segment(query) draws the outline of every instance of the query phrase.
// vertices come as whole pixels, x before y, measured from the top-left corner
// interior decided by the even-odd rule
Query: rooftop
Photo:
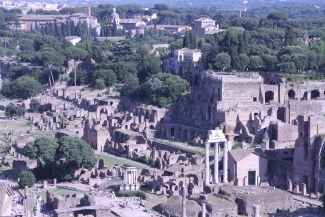
[[[245,158],[251,154],[255,154],[265,158],[267,158],[266,154],[264,153],[262,149],[258,148],[254,149],[240,149],[230,150],[229,152],[232,157],[233,157],[236,162],[238,162]]]

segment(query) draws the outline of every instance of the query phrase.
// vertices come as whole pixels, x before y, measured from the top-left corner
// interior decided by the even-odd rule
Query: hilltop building
[[[16,23],[9,23],[9,28],[13,29],[30,30],[31,28],[35,28],[36,24],[40,27],[48,22],[54,23],[53,22],[55,21],[60,24],[60,23],[64,23],[68,20],[72,21],[76,24],[79,22],[83,23],[85,21],[87,22],[89,30],[90,29],[95,28],[98,35],[100,34],[101,27],[96,17],[91,16],[91,14],[90,7],[85,7],[84,9],[84,13],[76,13],[71,15],[65,14],[67,15],[19,15],[18,17],[20,25],[18,26],[14,24]]]
[[[110,23],[112,24],[115,22],[117,26],[117,29],[122,29],[124,28],[126,32],[131,31],[133,35],[138,34],[136,35],[144,34],[144,31],[147,26],[145,22],[140,19],[142,18],[132,19],[120,19],[118,14],[117,13],[115,8],[113,8],[113,12],[110,16]]]
[[[184,61],[191,59],[193,62],[197,62],[200,60],[202,53],[200,49],[193,49],[193,50],[186,48],[181,48],[183,49],[175,50],[174,53],[174,58],[171,58],[167,60],[164,64],[164,71],[166,71],[168,73],[175,74],[184,73],[184,67],[183,65]]]
[[[215,23],[215,21],[209,18],[200,18],[194,21],[194,32],[196,37],[200,37],[206,34],[214,34],[224,30],[219,28],[219,25]]]

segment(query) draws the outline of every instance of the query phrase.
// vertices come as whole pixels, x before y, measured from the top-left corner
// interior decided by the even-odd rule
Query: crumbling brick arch
[[[315,99],[319,97],[320,97],[320,91],[316,89],[314,90],[312,90],[311,93],[311,99]]]

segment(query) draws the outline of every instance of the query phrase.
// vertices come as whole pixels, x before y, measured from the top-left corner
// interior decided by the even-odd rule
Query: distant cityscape
[[[218,1],[209,1],[205,0],[201,1],[193,0],[189,1],[185,0],[169,1],[171,0],[159,1],[155,0],[151,1],[143,0],[145,1],[135,0],[104,0],[97,0],[93,1],[89,0],[81,1],[72,1],[74,2],[63,0],[49,0],[44,2],[24,1],[3,1],[1,6],[7,9],[16,8],[29,8],[33,10],[39,10],[37,9],[48,10],[59,10],[66,7],[96,6],[102,4],[109,4],[117,6],[122,5],[130,4],[134,4],[138,5],[142,7],[153,7],[155,4],[160,3],[166,4],[173,7],[192,8],[200,7],[204,7],[208,9],[211,7],[222,8],[230,8],[228,9],[237,8],[252,8],[269,6],[276,5],[285,5],[289,6],[305,4],[305,5],[314,6],[317,8],[324,7],[324,2],[317,0],[313,0],[309,1],[301,0],[293,1],[295,0],[277,0],[273,1],[257,0],[240,0]]]

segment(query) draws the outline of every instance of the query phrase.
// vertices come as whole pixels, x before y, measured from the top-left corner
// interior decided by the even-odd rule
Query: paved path
[[[296,200],[311,204],[317,206],[322,206],[323,203],[321,201],[309,198],[304,197],[302,196],[296,195],[292,195],[293,199]]]

